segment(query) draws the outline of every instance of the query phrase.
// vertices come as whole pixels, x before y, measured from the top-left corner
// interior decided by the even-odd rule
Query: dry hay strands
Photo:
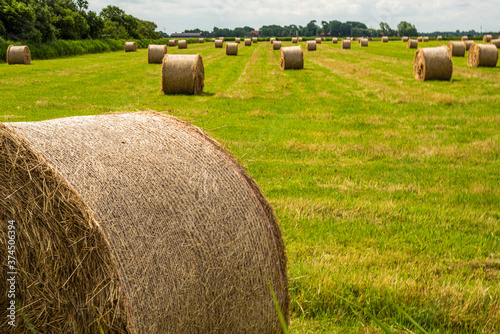
[[[168,46],[173,47],[176,45],[176,40],[169,40],[168,42]]]
[[[464,41],[463,41],[466,51],[469,51],[470,47],[474,44],[474,40],[466,40]]]
[[[491,42],[492,38],[492,35],[483,35],[483,42],[487,43]]]
[[[244,39],[244,45],[247,46],[251,46],[252,44],[252,40],[248,38]]]
[[[437,41],[439,41],[443,40],[443,38],[440,34],[438,37],[437,35]]]
[[[315,38],[316,45],[317,44],[321,44],[322,41],[321,38]]]
[[[285,70],[290,69],[303,69],[304,65],[303,54],[302,48],[299,46],[292,46],[288,47],[282,47],[280,53],[280,65],[281,69]]]
[[[188,47],[188,45],[187,40],[178,40],[178,49],[187,49]]]
[[[418,37],[417,38],[418,43],[419,42],[423,42],[423,38],[424,37],[420,36]]]
[[[298,40],[298,42],[303,42],[303,38],[301,37],[299,37]]]
[[[298,38],[297,37],[293,37],[292,39],[292,43],[295,43],[293,44],[298,43]]]
[[[237,38],[239,37],[235,38],[235,43],[239,44],[241,40],[241,38]]]
[[[332,39],[332,43],[335,44],[339,43],[338,42],[338,38],[337,37],[333,37]]]
[[[282,42],[280,41],[275,41],[273,44],[273,50],[280,50],[282,46]]]
[[[274,42],[275,40],[276,42],[276,38],[270,38],[270,43],[273,44]]]
[[[498,50],[496,46],[492,44],[473,44],[469,51],[467,62],[468,66],[475,67],[496,67],[498,59]]]
[[[29,47],[25,45],[21,46],[8,45],[10,46],[7,49],[6,56],[6,60],[7,64],[11,65],[14,64],[22,64],[27,65],[31,64],[31,56],[30,52]]]
[[[429,37],[428,36],[424,36],[423,38],[423,42],[429,42]]]
[[[252,40],[253,43],[257,43],[258,42],[258,38],[257,37],[253,37]]]
[[[326,40],[325,37],[321,37],[321,41],[325,41]]]
[[[462,36],[461,39],[461,41],[467,41],[468,40],[468,36]]]
[[[228,43],[230,42],[226,43],[226,55],[237,55],[238,53],[238,43],[234,42],[235,43]]]
[[[168,54],[163,58],[162,73],[162,91],[166,94],[188,94],[197,95],[202,93],[204,86],[204,68],[202,58],[200,54],[192,55],[176,55]]]
[[[211,42],[215,42],[215,40],[217,39],[213,38],[212,37]]]
[[[306,42],[306,50],[309,51],[316,51],[316,41],[311,40]]]
[[[364,39],[362,37],[358,37],[357,40],[358,44],[360,44],[362,39]]]
[[[359,44],[360,44],[361,47],[368,47],[368,39],[364,38],[362,38]]]
[[[204,43],[205,42],[204,38],[199,38],[198,41],[200,43]]]
[[[414,59],[414,70],[415,78],[422,81],[429,80],[444,80],[448,81],[451,80],[453,69],[453,63],[450,55],[446,47],[440,46],[441,47],[424,48],[420,48],[416,51]]]
[[[271,283],[285,319],[289,318],[289,298],[284,243],[276,217],[256,183],[224,148],[200,129],[175,118],[159,114],[130,113],[73,117],[26,123],[4,123],[0,125],[0,220],[0,252],[7,255],[7,221],[12,219],[16,232],[16,283],[18,304],[23,306],[23,313],[38,333],[256,333],[275,334],[281,327],[269,289]],[[16,333],[31,333],[27,323],[21,320],[16,323]],[[6,288],[7,272],[2,269],[0,276]],[[5,306],[0,312],[4,325],[7,311]]]
[[[215,43],[215,48],[223,48],[223,41],[221,40],[216,40]]]
[[[224,37],[220,37],[217,39],[224,41]]]
[[[161,64],[163,59],[164,55],[167,54],[167,46],[165,45],[157,45],[149,44],[148,47],[148,63],[150,64],[154,63],[159,64]]]
[[[383,36],[381,40],[383,43],[388,43],[388,37],[387,36]]]
[[[463,42],[454,41],[450,41],[448,45],[448,49],[452,57],[463,57],[465,56],[466,48]]]
[[[402,38],[402,42],[408,42],[409,38],[408,36],[403,36]]]
[[[373,41],[373,37],[369,37],[368,40],[369,41]]]
[[[351,47],[351,40],[349,39],[344,39],[346,40],[342,40],[341,47],[341,49],[350,49]]]
[[[418,41],[413,39],[409,39],[411,40],[408,40],[407,44],[407,48],[410,49],[414,49],[418,48]]]
[[[491,44],[495,45],[497,48],[500,48],[500,39],[492,39],[491,42]]]
[[[124,51],[127,52],[136,52],[137,50],[137,46],[136,42],[125,42],[124,47]]]

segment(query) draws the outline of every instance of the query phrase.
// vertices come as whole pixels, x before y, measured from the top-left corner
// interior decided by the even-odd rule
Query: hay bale
[[[322,40],[321,42],[321,38],[315,38],[316,45],[317,44],[321,44]]]
[[[362,39],[362,37],[358,37],[357,40],[358,44],[360,44]]]
[[[429,80],[451,80],[453,69],[453,62],[447,48],[440,46],[442,47],[420,48],[416,51],[414,59],[414,70],[415,78],[422,81]]]
[[[148,47],[148,63],[150,64],[154,63],[158,64],[162,63],[163,58],[166,53],[167,55],[167,46],[165,45],[155,45],[149,44]]]
[[[273,50],[280,50],[282,45],[282,42],[280,41],[275,41],[273,44]]]
[[[237,38],[239,37],[235,38],[235,43],[239,44],[241,40],[241,38]]]
[[[464,43],[460,41],[450,41],[448,45],[449,52],[450,52],[452,57],[464,57],[466,49]]]
[[[369,37],[368,40],[369,41],[373,41],[373,37]]]
[[[332,43],[335,44],[339,43],[338,42],[338,38],[337,37],[333,37],[332,39]]]
[[[14,64],[22,64],[27,65],[31,64],[31,56],[30,52],[29,47],[25,45],[21,46],[16,46],[10,45],[7,49],[6,56],[6,60],[7,64],[11,65]]]
[[[492,39],[491,42],[491,44],[495,45],[497,48],[500,48],[500,39]]]
[[[218,39],[222,41],[224,41],[224,37],[219,37]]]
[[[484,43],[488,43],[491,42],[492,38],[492,35],[484,35],[483,37],[483,41]]]
[[[383,36],[381,40],[383,43],[388,43],[388,37],[387,36]]]
[[[274,38],[270,38],[270,42],[272,45],[275,40],[276,42],[276,38],[272,37]]]
[[[257,43],[258,42],[258,38],[257,37],[253,37],[252,40],[253,43]]]
[[[429,37],[428,36],[424,36],[423,38],[423,42],[429,42]]]
[[[200,54],[192,55],[177,55],[167,54],[164,58],[162,68],[162,91],[166,94],[192,94],[196,95],[202,93],[204,85],[204,68],[202,58]]]
[[[288,321],[289,301],[285,251],[280,229],[272,209],[255,182],[229,153],[200,129],[170,116],[158,114],[133,113],[72,117],[41,122],[0,124],[0,185],[1,253],[7,254],[7,222],[12,219],[16,232],[16,301],[38,333],[276,333],[280,327],[269,288],[269,282]],[[21,317],[16,323],[16,333],[32,333]],[[0,272],[1,288],[7,289],[7,270]],[[5,307],[0,312],[4,325],[7,311]],[[1,302],[8,302],[6,293]]]
[[[137,46],[136,42],[125,42],[124,47],[124,51],[127,52],[136,52],[137,50]]]
[[[350,49],[351,47],[351,43],[350,39],[344,39],[346,40],[342,40],[341,47],[341,49]]]
[[[403,36],[402,38],[402,42],[408,42],[409,38],[408,36]]]
[[[168,46],[172,47],[176,45],[176,40],[169,40],[168,42]]]
[[[467,61],[468,66],[477,67],[496,67],[498,59],[498,50],[496,46],[492,44],[473,44],[470,48]]]
[[[362,40],[361,38],[360,45],[362,47],[367,47],[368,45],[368,39],[364,38]]]
[[[316,51],[316,41],[314,41],[310,40],[312,41],[307,41],[306,44],[306,50],[309,51]]]
[[[292,43],[295,43],[293,44],[298,43],[298,38],[297,37],[293,37],[292,39]]]
[[[204,43],[205,42],[204,38],[199,38],[198,41],[200,43]]]
[[[215,43],[215,48],[223,48],[223,41],[221,40],[216,40]]]
[[[325,41],[325,37],[321,37],[321,41]]]
[[[410,39],[407,43],[407,48],[410,49],[414,49],[418,48],[418,41],[413,39]]]
[[[252,44],[252,43],[251,39],[247,38],[245,39],[244,40],[244,45],[247,46],[251,46]]]
[[[303,42],[303,38],[301,37],[299,37],[298,40],[298,42]]]
[[[469,51],[470,47],[474,44],[474,40],[466,40],[464,41],[463,41],[466,51]]]
[[[290,69],[303,69],[304,65],[302,48],[299,46],[291,46],[289,47],[282,47],[280,53],[280,65],[281,69],[285,70]],[[313,42],[315,41],[310,41]]]
[[[179,40],[178,43],[178,49],[187,49],[188,45],[187,46],[187,41],[185,40]]]
[[[234,43],[236,42],[232,43],[226,43],[226,55],[237,55],[238,53],[238,43]]]
[[[461,39],[461,41],[467,41],[468,40],[468,36],[462,36]]]
[[[417,38],[418,43],[419,42],[423,42],[423,38],[424,37],[420,36],[418,37]]]
[[[215,42],[215,40],[217,39],[213,38],[212,37],[211,42]]]
[[[439,41],[443,40],[443,38],[440,34],[438,37],[437,35],[437,41]]]

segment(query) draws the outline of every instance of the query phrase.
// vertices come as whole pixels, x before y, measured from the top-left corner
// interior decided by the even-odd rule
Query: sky
[[[479,1],[461,0],[374,0],[317,0],[313,2],[294,0],[259,0],[255,1],[233,0],[113,0],[89,0],[89,9],[99,13],[101,9],[109,5],[118,6],[127,13],[141,19],[155,22],[160,30],[169,34],[195,28],[212,31],[213,27],[230,28],[248,26],[258,29],[262,26],[271,24],[284,25],[294,24],[304,26],[312,20],[317,20],[319,25],[322,21],[338,20],[342,22],[349,21],[359,21],[364,23],[370,28],[379,28],[379,22],[386,22],[395,30],[398,23],[404,21],[414,24],[419,32],[448,31],[468,31],[473,29],[477,31],[500,31],[500,0]]]

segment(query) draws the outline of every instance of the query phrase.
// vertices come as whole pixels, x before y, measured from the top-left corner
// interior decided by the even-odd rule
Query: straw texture
[[[223,48],[223,41],[221,40],[216,40],[215,43],[215,48]]]
[[[416,51],[414,59],[414,70],[415,78],[422,81],[429,80],[451,80],[453,69],[453,63],[450,55],[446,47],[440,46],[441,47],[424,48],[420,48]]]
[[[495,45],[497,48],[500,48],[500,39],[492,39],[491,42],[491,44]]]
[[[293,44],[298,43],[298,38],[297,37],[293,37],[292,39],[292,43],[295,43]]]
[[[462,36],[461,39],[461,41],[467,41],[468,40],[468,36]]]
[[[165,45],[154,45],[150,44],[149,46],[148,44],[148,63],[150,64],[155,63],[159,64],[162,63],[163,58],[166,53],[167,55],[167,46]]]
[[[491,42],[492,38],[492,35],[483,35],[483,42],[487,43],[490,42]]]
[[[280,50],[282,45],[282,42],[280,41],[274,41],[273,46],[273,50]]]
[[[315,38],[316,45],[317,44],[321,44],[322,41],[321,38]]]
[[[289,47],[282,47],[280,53],[280,65],[281,69],[285,70],[290,69],[303,69],[304,65],[302,48],[299,46],[291,46]]]
[[[166,94],[191,94],[196,95],[202,93],[204,86],[204,68],[202,58],[200,54],[194,55],[176,55],[168,54],[163,58],[162,73],[162,91]]]
[[[496,46],[492,44],[473,44],[469,51],[467,62],[468,66],[477,67],[496,67],[498,59],[498,50]]]
[[[252,40],[253,43],[257,43],[258,41],[257,37],[253,37]]]
[[[185,40],[178,40],[178,49],[187,49],[188,47],[187,41]]]
[[[241,40],[241,39],[237,37],[236,39],[235,37],[235,43],[239,44]]]
[[[228,43],[230,42],[226,43],[226,55],[237,55],[238,53],[238,43]]]
[[[314,41],[310,40],[312,41],[307,41],[306,44],[306,50],[309,51],[316,51],[316,41]]]
[[[168,46],[171,46],[172,47],[176,45],[176,40],[169,40],[168,42]]]
[[[137,50],[137,46],[136,42],[125,42],[124,48],[125,52],[136,52]]]
[[[245,40],[244,38],[244,45],[247,46],[251,46],[252,44],[252,43],[251,39],[246,38]]]
[[[362,38],[359,43],[361,47],[368,47],[368,39],[364,38]]]
[[[337,37],[333,37],[332,39],[332,43],[335,44],[339,43],[338,42],[338,38]]]
[[[205,42],[204,38],[199,38],[198,41],[200,43],[204,43]]]
[[[284,245],[275,215],[256,184],[223,148],[199,129],[171,117],[155,114],[135,113],[77,117],[30,123],[8,123],[0,126],[0,164],[2,168],[0,187],[0,217],[2,221],[15,220],[17,235],[18,279],[19,303],[39,333],[100,333],[100,328],[107,333],[276,333],[279,323],[268,286],[270,281],[287,320],[289,303]],[[23,321],[17,321],[16,333],[30,333]],[[2,269],[0,276],[5,287],[6,271]],[[6,238],[6,224],[2,224],[2,240]],[[0,243],[0,251],[7,253],[6,243]],[[6,310],[0,311],[3,325]]]
[[[303,38],[301,37],[299,37],[298,40],[298,42],[303,42]]]
[[[443,38],[440,34],[438,37],[437,35],[437,41],[439,41],[443,40]]]
[[[423,42],[429,42],[429,37],[428,36],[424,36],[423,38]]]
[[[341,49],[350,49],[351,47],[351,43],[350,39],[344,39],[346,40],[342,40],[341,47]]]
[[[407,48],[410,49],[414,49],[418,48],[418,41],[413,39],[410,39],[407,43]]]
[[[276,38],[272,37],[274,38],[270,38],[270,43],[273,44],[274,42],[275,40],[276,42]]]
[[[403,36],[402,38],[402,42],[408,42],[409,38],[408,36]]]
[[[466,40],[463,42],[465,47],[466,51],[469,51],[470,47],[474,44],[474,40]]]
[[[10,45],[7,49],[6,56],[6,60],[7,64],[11,65],[14,64],[22,64],[27,65],[31,64],[31,56],[30,52],[29,47],[25,45],[23,46],[16,46]]]
[[[448,45],[448,48],[450,53],[452,57],[464,57],[465,55],[466,48],[463,42],[454,41],[450,41]]]
[[[424,37],[420,36],[418,37],[417,38],[418,43],[419,42],[423,42],[423,38]]]
[[[387,43],[388,41],[388,37],[387,36],[383,36],[381,40],[383,43]]]

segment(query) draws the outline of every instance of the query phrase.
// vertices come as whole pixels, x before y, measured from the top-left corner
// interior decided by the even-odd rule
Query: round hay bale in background
[[[321,42],[321,38],[315,38],[316,45],[317,44],[321,44],[322,40]]]
[[[168,46],[171,46],[172,47],[176,45],[176,40],[169,40],[168,42]]]
[[[302,36],[301,38],[300,36],[298,39],[299,42],[302,42],[303,40]]]
[[[224,41],[224,37],[219,37],[218,39],[222,41]]]
[[[467,41],[468,40],[468,36],[462,36],[461,39],[461,41]]]
[[[332,39],[332,43],[335,44],[339,43],[338,42],[338,38],[337,37],[333,37]]]
[[[408,42],[409,38],[408,36],[403,36],[402,38],[402,42]]]
[[[280,41],[274,41],[273,46],[273,50],[280,50],[282,45],[282,42]]]
[[[464,43],[460,41],[450,41],[448,45],[449,52],[450,52],[452,57],[464,57],[465,55],[465,51],[466,51]]]
[[[223,41],[221,40],[216,40],[215,43],[215,48],[223,48]]]
[[[423,42],[429,42],[429,37],[428,36],[424,36],[423,38]]]
[[[500,39],[492,39],[491,42],[491,44],[495,45],[497,48],[500,48]]]
[[[369,37],[368,40],[369,41],[373,41],[373,37]]]
[[[211,42],[215,42],[215,40],[217,39],[213,38],[212,37]]]
[[[294,43],[294,44],[298,42],[298,38],[297,37],[293,37],[292,39],[292,43]]]
[[[453,62],[447,48],[440,46],[441,47],[423,48],[419,48],[416,52],[414,58],[414,70],[415,78],[422,81],[429,80],[451,80],[453,69]]]
[[[186,40],[179,40],[178,43],[178,49],[187,49],[188,45]]]
[[[133,42],[125,42],[124,48],[125,52],[136,52],[137,50],[137,45],[135,41]]]
[[[253,37],[252,40],[253,43],[257,43],[258,42],[258,38],[257,37]]]
[[[247,46],[251,46],[252,44],[252,43],[251,39],[247,38],[245,39],[244,40],[244,45]]]
[[[226,43],[226,55],[237,55],[238,53],[238,43],[234,42],[235,43],[228,43],[230,42]]]
[[[309,51],[315,51],[316,49],[316,41],[310,40],[312,41],[307,41],[306,44],[306,50]]]
[[[285,70],[290,69],[303,69],[304,65],[302,48],[299,46],[291,46],[289,47],[282,47],[280,53],[280,65],[281,69]]]
[[[362,39],[362,37],[358,37],[357,40],[358,44],[360,44]]]
[[[483,42],[488,43],[489,41],[490,43],[492,39],[492,35],[484,35],[483,38]]]
[[[473,44],[470,48],[467,61],[468,66],[477,67],[496,67],[498,59],[498,50],[496,46],[491,44]]]
[[[16,230],[17,290],[23,292],[16,295],[26,317],[40,333],[275,333],[281,328],[269,287],[275,291],[279,305],[288,321],[289,315],[289,298],[284,243],[276,217],[256,183],[229,153],[200,129],[173,117],[157,114],[131,113],[73,117],[40,122],[4,123],[0,125],[0,164],[4,170],[0,174],[0,218],[4,223],[0,229],[0,238],[7,241],[7,221],[11,219]],[[28,325],[22,319],[16,323],[16,333],[31,333]],[[7,242],[1,242],[0,251],[7,255]],[[7,274],[3,269],[0,276],[6,288]]]
[[[242,39],[238,37],[236,38],[235,39],[235,43],[239,44],[241,40]]]
[[[200,54],[192,55],[177,55],[167,54],[164,58],[162,68],[162,91],[166,94],[188,94],[197,95],[202,93],[204,86],[204,68],[202,58]]]
[[[368,39],[364,38],[362,40],[361,38],[360,45],[362,47],[367,47],[368,45]]]
[[[198,41],[200,43],[204,43],[205,42],[204,38],[199,38]]]
[[[6,56],[6,60],[7,64],[11,65],[14,64],[22,64],[27,65],[31,64],[31,56],[30,52],[29,47],[25,45],[21,46],[16,46],[10,45],[7,49]]]
[[[417,41],[420,42],[424,41],[423,40],[423,38],[424,37],[421,36],[417,37]]]
[[[342,40],[341,47],[341,49],[350,49],[351,47],[351,43],[350,39],[344,39],[346,40]]]
[[[383,36],[381,40],[383,43],[387,43],[388,41],[388,37],[387,36]]]
[[[321,41],[325,41],[325,38],[323,37],[321,37]]]
[[[443,38],[440,34],[438,37],[437,35],[437,41],[439,41],[443,40]]]
[[[270,38],[270,42],[272,45],[275,40],[276,42],[276,38],[272,37],[274,38]]]
[[[474,44],[474,40],[466,40],[464,41],[463,41],[466,51],[469,51],[470,47]]]
[[[418,41],[413,39],[409,39],[411,40],[408,40],[407,44],[407,48],[410,49],[416,49],[418,46]]]
[[[148,64],[155,63],[159,64],[163,62],[162,61],[164,56],[167,52],[167,46],[165,45],[155,45],[149,44],[148,47]]]

